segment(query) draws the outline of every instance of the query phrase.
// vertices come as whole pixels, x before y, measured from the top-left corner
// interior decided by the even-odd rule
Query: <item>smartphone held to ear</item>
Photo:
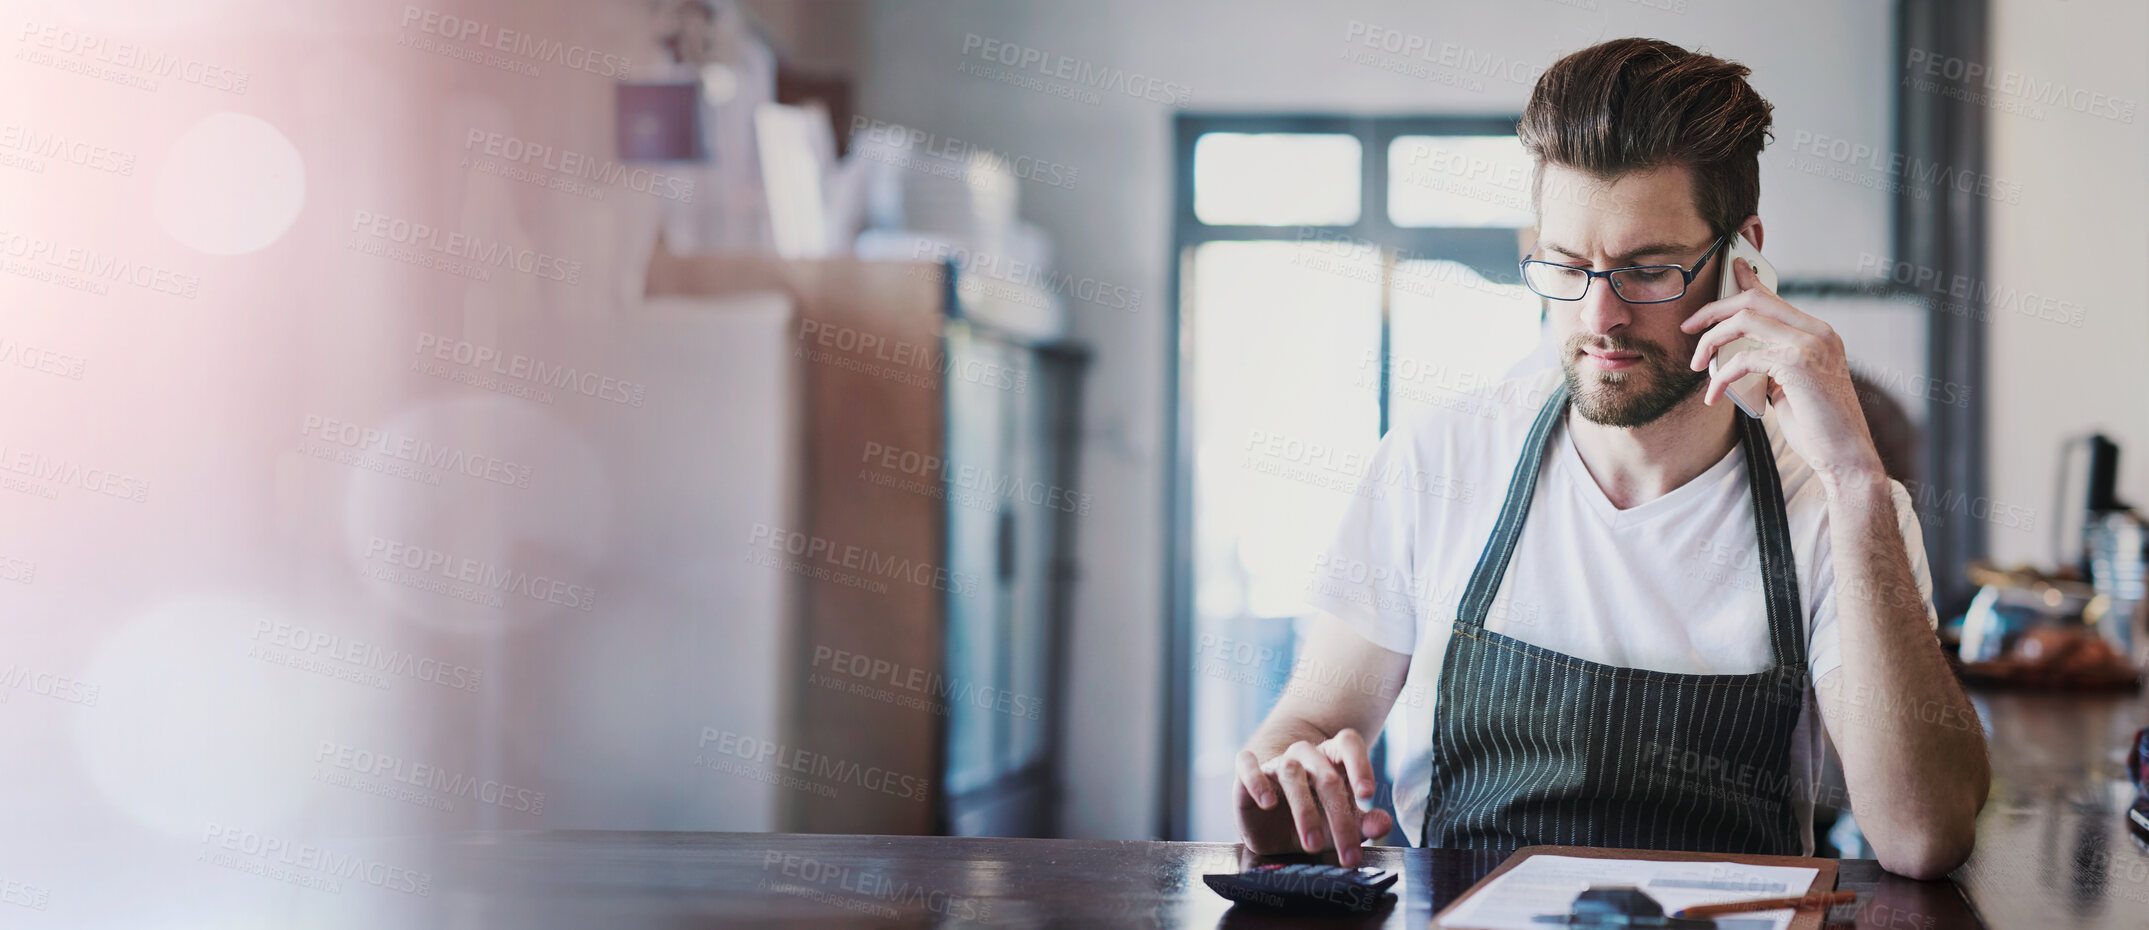
[[[1746,259],[1764,287],[1773,292],[1777,286],[1778,276],[1775,270],[1743,234],[1734,234],[1731,242],[1724,252],[1718,299],[1731,297],[1741,292],[1734,269],[1736,259]],[[1739,379],[1727,387],[1726,393],[1746,415],[1760,419],[1766,412],[1770,388],[1767,377],[1760,374],[1752,374]],[[1726,362],[1741,352],[1760,345],[1752,340],[1741,338],[1721,346],[1710,360],[1708,371],[1712,378],[1716,375],[1720,363]]]

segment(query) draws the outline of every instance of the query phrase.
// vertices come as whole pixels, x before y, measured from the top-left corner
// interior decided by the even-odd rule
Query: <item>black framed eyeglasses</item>
[[[1617,296],[1628,303],[1649,304],[1673,301],[1684,296],[1688,287],[1713,256],[1728,240],[1728,236],[1718,239],[1696,262],[1690,271],[1676,264],[1637,266],[1598,271],[1526,257],[1521,263],[1522,280],[1534,293],[1551,300],[1574,301],[1584,298],[1593,279],[1606,278]]]

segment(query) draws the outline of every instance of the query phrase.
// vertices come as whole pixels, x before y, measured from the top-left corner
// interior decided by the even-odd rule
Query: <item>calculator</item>
[[[1369,866],[1352,869],[1332,864],[1263,864],[1238,873],[1205,874],[1202,879],[1213,890],[1224,898],[1254,906],[1296,912],[1359,913],[1371,911],[1393,901],[1396,896],[1386,890],[1400,877]]]

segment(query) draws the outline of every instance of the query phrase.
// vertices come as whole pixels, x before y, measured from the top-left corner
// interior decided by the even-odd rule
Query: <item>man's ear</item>
[[[1739,226],[1738,233],[1749,239],[1757,251],[1763,250],[1764,232],[1762,222],[1757,214],[1746,218]]]

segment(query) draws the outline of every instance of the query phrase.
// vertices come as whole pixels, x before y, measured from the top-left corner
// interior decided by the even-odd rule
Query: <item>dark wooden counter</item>
[[[2149,724],[2149,702],[2137,695],[2095,696],[1982,693],[1973,696],[1989,733],[1995,785],[1980,819],[1976,852],[1954,876],[1985,921],[1994,928],[2149,928],[2149,850],[2130,835],[2123,817],[2135,794],[2124,777],[2125,752],[2136,729]]]
[[[1367,920],[1292,920],[1232,909],[1200,882],[1200,874],[1241,868],[1242,850],[1226,844],[924,837],[726,834],[572,833],[506,835],[464,847],[455,887],[481,891],[456,910],[475,927],[687,927],[855,928],[981,926],[1024,928],[1106,928],[1427,927],[1430,914],[1499,863],[1503,856],[1446,850],[1378,848],[1367,862],[1403,874],[1396,908]],[[1836,910],[1844,927],[1935,930],[1980,926],[1954,883],[1915,881],[1885,874],[1871,861],[1845,860],[1838,886],[1860,892],[1860,905]]]
[[[1202,873],[1237,870],[1246,859],[1234,844],[807,835],[557,832],[492,835],[458,842],[440,856],[447,905],[463,927],[943,927],[1425,927],[1431,914],[1496,865],[1503,856],[1444,850],[1376,848],[1368,862],[1403,874],[1398,907],[1374,919],[1295,922],[1232,910],[1199,881]],[[1995,789],[1981,822],[1978,852],[1952,880],[1921,882],[1890,875],[1869,860],[1844,860],[1838,887],[1859,892],[1859,902],[1832,911],[1832,926],[1887,930],[2149,928],[2149,855],[2131,839],[2120,818],[2133,793],[2122,781],[2120,749],[2144,716],[2141,699],[1984,695],[1977,702],[1994,735]]]

